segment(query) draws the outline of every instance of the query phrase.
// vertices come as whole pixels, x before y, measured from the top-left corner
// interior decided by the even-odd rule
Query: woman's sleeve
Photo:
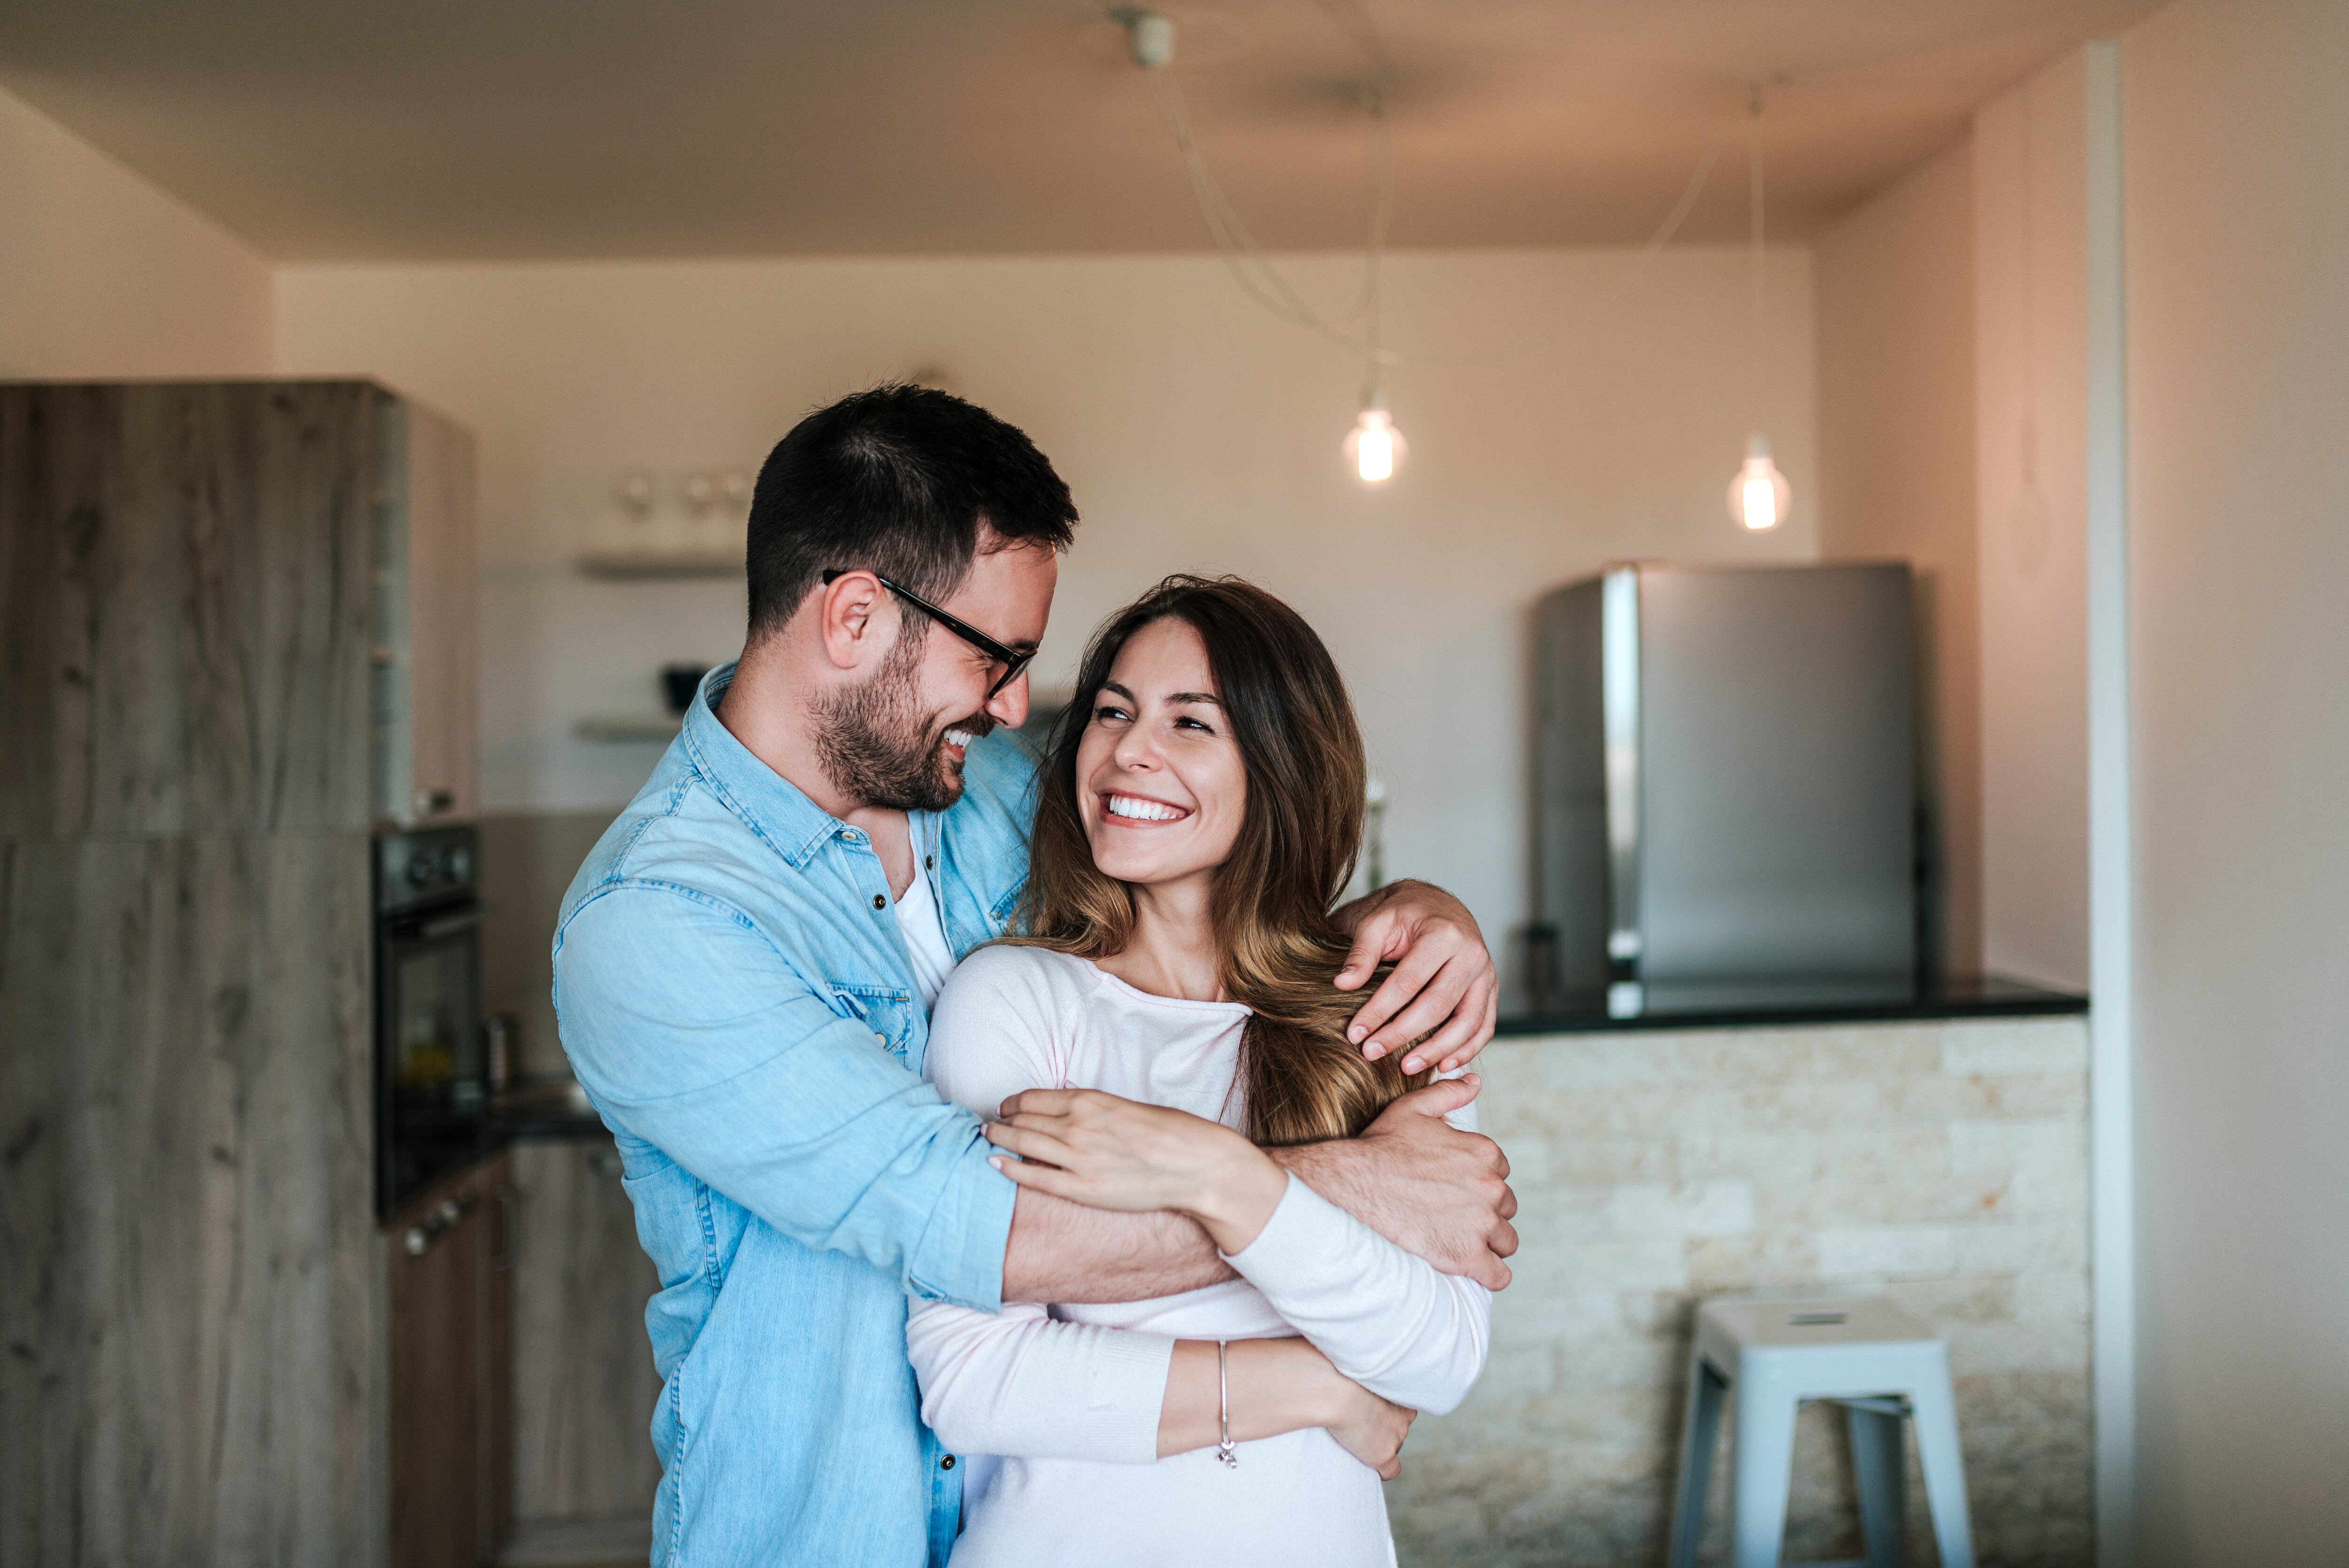
[[[1052,1320],[1041,1305],[1009,1303],[999,1315],[937,1302],[914,1301],[907,1320],[907,1348],[921,1390],[921,1417],[946,1447],[959,1453],[1092,1460],[1109,1463],[1154,1463],[1174,1338],[1170,1336]]]
[[[1292,1175],[1283,1199],[1253,1243],[1226,1261],[1262,1293],[1283,1318],[1318,1347],[1341,1373],[1383,1398],[1424,1413],[1443,1415],[1458,1407],[1481,1374],[1488,1353],[1491,1293],[1475,1281],[1442,1273],[1329,1202]],[[1473,1131],[1473,1107],[1449,1119]]]
[[[911,1302],[905,1339],[921,1392],[923,1418],[947,1447],[961,1453],[1085,1459],[1123,1463],[1153,1463],[1174,1339],[1169,1336],[1053,1320],[1042,1305],[1008,1303],[999,1314],[917,1299]],[[945,1096],[991,1120],[1003,1099],[1026,1088],[1061,1086],[1066,1019],[1072,1001],[1042,954],[1018,947],[976,953],[949,976],[934,1011],[924,1070]]]

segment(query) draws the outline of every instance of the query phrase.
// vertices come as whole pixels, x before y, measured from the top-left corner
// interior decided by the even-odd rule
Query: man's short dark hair
[[[960,587],[978,552],[983,524],[998,543],[1036,542],[1058,551],[1069,547],[1079,518],[1067,486],[1024,432],[959,397],[925,387],[887,385],[849,396],[804,418],[774,448],[759,474],[748,521],[749,631],[754,639],[782,627],[827,569],[868,569],[937,603]]]

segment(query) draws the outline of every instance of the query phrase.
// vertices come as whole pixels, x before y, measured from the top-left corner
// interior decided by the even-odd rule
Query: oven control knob
[[[427,855],[419,854],[411,857],[408,863],[408,876],[412,884],[421,886],[429,883],[435,877],[435,868],[431,858]]]
[[[445,852],[442,861],[442,870],[446,879],[453,882],[462,882],[470,880],[471,868],[470,851],[462,847],[452,847]]]

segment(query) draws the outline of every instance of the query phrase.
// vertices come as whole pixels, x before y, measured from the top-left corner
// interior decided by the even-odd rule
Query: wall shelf
[[[744,559],[739,551],[729,552],[659,551],[608,551],[589,552],[578,558],[578,567],[586,576],[609,581],[740,578],[744,571]]]
[[[574,730],[579,739],[594,742],[667,745],[678,735],[682,720],[675,716],[592,716],[579,719]]]

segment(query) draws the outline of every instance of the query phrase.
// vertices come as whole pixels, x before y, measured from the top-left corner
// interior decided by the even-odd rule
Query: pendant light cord
[[[1764,218],[1765,183],[1761,124],[1764,105],[1760,85],[1755,83],[1750,102],[1749,158],[1749,214],[1751,239],[1751,304],[1752,325],[1751,391],[1758,412],[1765,380],[1765,354]]]
[[[1319,334],[1348,350],[1369,355],[1375,364],[1381,353],[1374,330],[1359,335],[1346,331],[1313,309],[1257,242],[1209,170],[1194,138],[1185,100],[1169,67],[1145,69],[1156,103],[1182,157],[1210,235],[1236,282],[1248,297],[1275,316]],[[1374,92],[1367,98],[1371,122],[1369,158],[1373,192],[1363,292],[1354,307],[1338,319],[1376,315],[1378,263],[1391,220],[1393,193],[1392,147],[1382,98]]]
[[[1381,265],[1394,205],[1393,142],[1382,88],[1366,88],[1362,100],[1369,123],[1366,160],[1371,188],[1371,214],[1361,290],[1351,307],[1332,316],[1315,311],[1254,237],[1208,169],[1195,139],[1185,102],[1170,66],[1152,65],[1143,68],[1157,107],[1180,155],[1212,241],[1243,294],[1270,314],[1365,357],[1368,383],[1375,388],[1382,367],[1404,363],[1465,367],[1503,364],[1557,352],[1555,341],[1537,341],[1528,334],[1517,348],[1497,355],[1463,356],[1398,354],[1383,346]],[[1558,335],[1570,342],[1612,311],[1686,222],[1730,139],[1725,133],[1700,159],[1671,209],[1612,286]],[[1749,147],[1754,258],[1754,299],[1757,363],[1762,324],[1762,154],[1756,128]],[[1382,78],[1388,68],[1382,49],[1365,18],[1339,5],[1328,7],[1351,18]],[[1762,112],[1758,82],[1750,105],[1754,118]],[[1349,332],[1342,324],[1361,320],[1363,331]]]
[[[2035,415],[2035,300],[2033,231],[2034,210],[2032,93],[2027,83],[2020,93],[2020,131],[2022,219],[2020,225],[2023,318],[2023,411],[2021,459],[2023,489],[2027,490],[2036,487],[2037,438]]]
[[[1365,260],[1366,397],[1378,390],[1382,353],[1381,264],[1392,208],[1393,189],[1392,137],[1382,95],[1374,88],[1365,98],[1371,124],[1370,154],[1371,193],[1371,222]]]

